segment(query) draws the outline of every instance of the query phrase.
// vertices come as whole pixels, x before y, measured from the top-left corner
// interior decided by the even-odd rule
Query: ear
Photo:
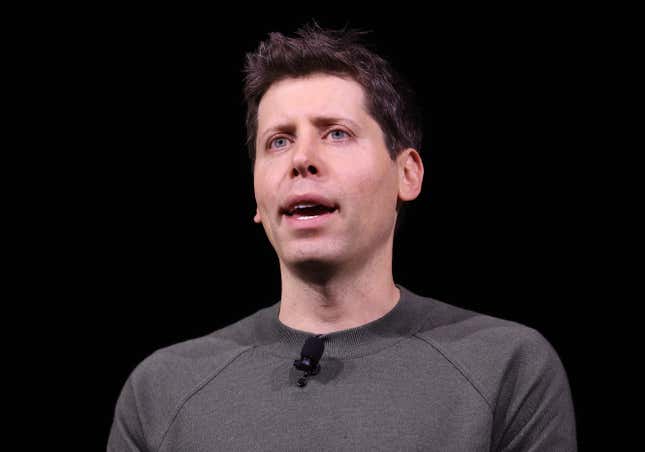
[[[255,215],[253,219],[255,223],[260,224],[261,224],[261,217],[259,213],[259,211],[256,206],[256,211]]]
[[[399,178],[399,199],[403,201],[410,201],[416,199],[421,191],[424,173],[424,167],[419,153],[414,148],[407,148],[398,155],[397,162]]]

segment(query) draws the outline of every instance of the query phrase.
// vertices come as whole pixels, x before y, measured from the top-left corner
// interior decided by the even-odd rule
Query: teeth
[[[288,210],[285,211],[285,215],[292,216],[300,210],[313,207],[320,206],[331,211],[336,209],[334,208],[328,207],[322,204],[310,202],[308,203],[304,202],[295,205]],[[306,217],[309,218],[313,218],[311,217]]]
[[[319,204],[312,203],[308,203],[310,204],[299,204],[295,206],[294,205],[294,210],[297,209],[312,207],[313,207]]]
[[[303,216],[297,217],[297,220],[307,220],[313,218],[315,218],[319,215],[316,215],[312,216]]]

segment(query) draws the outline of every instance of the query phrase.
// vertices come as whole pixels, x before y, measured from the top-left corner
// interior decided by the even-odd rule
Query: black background
[[[337,28],[344,26],[372,30],[369,39],[413,85],[424,113],[423,159],[426,173],[421,196],[408,206],[405,223],[395,242],[394,279],[416,293],[537,328],[557,350],[567,370],[575,403],[580,446],[590,445],[592,417],[590,373],[592,358],[602,352],[602,341],[590,342],[597,317],[592,317],[602,295],[594,269],[599,247],[590,227],[596,180],[586,169],[599,158],[594,117],[598,97],[590,77],[598,36],[578,12],[501,10],[427,11],[350,11],[335,8],[313,14],[253,11],[252,17],[216,12],[165,9],[123,10],[105,8],[74,12],[77,18],[52,26],[52,39],[38,40],[42,70],[49,74],[34,90],[42,93],[43,113],[54,119],[45,132],[57,146],[40,161],[42,170],[54,169],[52,189],[39,192],[48,225],[49,287],[63,300],[47,311],[59,317],[69,337],[66,358],[81,369],[77,387],[86,393],[79,412],[93,412],[93,433],[98,449],[105,447],[116,400],[127,376],[142,359],[161,347],[210,333],[280,299],[278,260],[261,227],[253,223],[254,205],[251,168],[245,145],[241,71],[245,55],[272,31],[291,33],[314,16],[322,26]]]

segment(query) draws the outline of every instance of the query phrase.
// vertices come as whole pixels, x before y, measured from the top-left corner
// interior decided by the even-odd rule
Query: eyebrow
[[[355,122],[350,119],[337,116],[317,116],[311,119],[311,121],[315,126],[320,127],[328,126],[333,124],[342,123],[346,123],[356,130],[360,130],[360,126]],[[266,135],[272,132],[283,131],[292,132],[296,129],[292,122],[288,122],[275,125],[261,133],[260,139],[264,139]]]

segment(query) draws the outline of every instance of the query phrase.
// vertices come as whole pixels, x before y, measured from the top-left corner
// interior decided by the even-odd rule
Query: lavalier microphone
[[[320,370],[319,361],[324,351],[323,334],[309,337],[305,342],[302,348],[301,354],[301,358],[294,361],[294,366],[297,369],[305,372],[303,376],[298,379],[298,386],[302,387],[306,385],[307,381],[307,377],[318,374]]]

